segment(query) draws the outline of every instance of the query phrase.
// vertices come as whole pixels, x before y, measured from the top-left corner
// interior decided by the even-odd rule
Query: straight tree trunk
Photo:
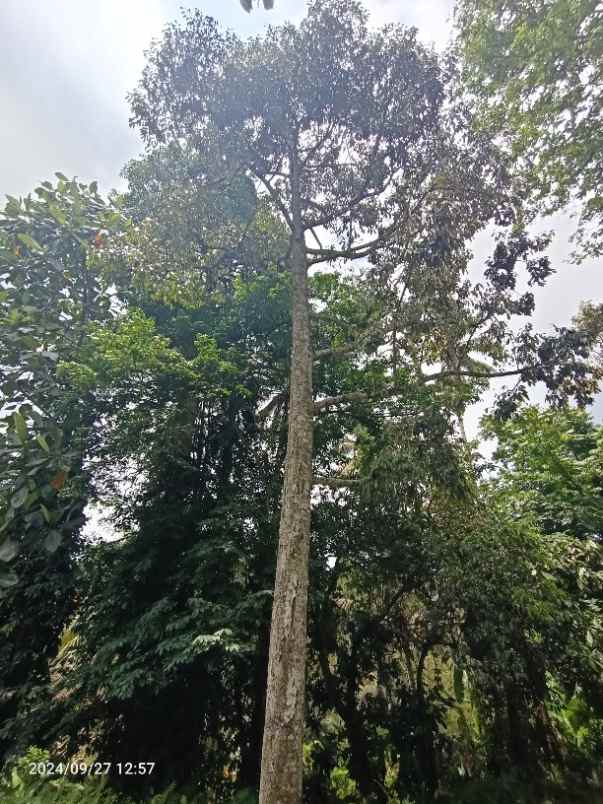
[[[279,542],[271,627],[265,725],[264,729],[260,791],[260,804],[300,804],[302,793],[303,755],[303,738],[305,714],[305,675],[307,631],[308,571],[310,530],[313,442],[312,354],[307,279],[307,265],[300,202],[297,159],[293,156],[291,162],[291,212],[292,222],[291,263],[293,297],[292,302],[292,342],[287,451],[279,533]]]

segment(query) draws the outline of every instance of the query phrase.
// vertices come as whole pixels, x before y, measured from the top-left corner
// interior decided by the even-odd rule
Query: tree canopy
[[[505,141],[520,165],[519,174],[541,209],[553,212],[576,200],[581,210],[577,231],[578,242],[583,254],[600,256],[603,234],[601,166],[603,111],[600,87],[603,80],[603,61],[601,49],[603,22],[600,6],[595,0],[540,0],[528,3],[517,0],[458,0],[456,11],[460,50],[465,64],[466,87],[478,103],[481,124]]]

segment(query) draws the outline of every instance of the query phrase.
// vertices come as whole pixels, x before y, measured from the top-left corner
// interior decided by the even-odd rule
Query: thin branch
[[[254,174],[265,187],[268,191],[273,201],[285,219],[287,224],[292,231],[293,225],[291,217],[287,209],[270,183],[263,174],[254,171]]]
[[[340,404],[357,401],[367,401],[369,398],[365,392],[351,392],[349,393],[325,398],[321,400],[317,400],[314,404],[314,412],[317,413],[329,407]]]
[[[377,237],[370,241],[345,249],[333,249],[319,250],[306,247],[307,254],[312,255],[317,255],[316,258],[308,260],[308,267],[322,262],[338,259],[345,259],[354,260],[363,258],[368,256],[379,247],[389,242],[394,234],[402,227],[402,220],[395,220],[390,226],[381,231]],[[407,209],[406,216],[406,224],[410,220],[418,208],[425,200],[433,189],[428,188],[417,200],[412,208]]]
[[[360,478],[350,478],[327,476],[315,476],[313,479],[313,485],[324,485],[336,488],[340,488],[360,485],[364,481]]]
[[[317,234],[316,233],[314,228],[311,228],[310,231],[312,235],[316,241],[320,249],[322,250],[323,248],[322,244]]]
[[[256,415],[256,420],[259,422],[264,421],[277,406],[287,398],[287,392],[283,391],[283,392],[276,394],[264,407],[260,409]]]
[[[395,223],[383,230],[377,237],[372,240],[347,249],[317,249],[306,247],[306,252],[311,255],[317,255],[316,258],[308,260],[309,266],[323,262],[339,259],[345,259],[354,260],[364,258],[371,254],[375,249],[389,241],[398,227],[398,222]]]
[[[464,376],[481,379],[490,379],[497,378],[520,375],[526,371],[529,367],[527,367],[503,371],[492,371],[488,372],[468,370],[449,370],[422,376],[423,382],[430,382],[448,377],[457,377]]]
[[[317,363],[324,358],[342,356],[346,356],[358,352],[360,348],[359,345],[348,344],[344,346],[325,349],[314,352],[314,362]]]
[[[336,121],[334,119],[328,126],[324,134],[308,151],[301,161],[301,168],[306,168],[307,164],[320,149],[331,135],[336,125]]]

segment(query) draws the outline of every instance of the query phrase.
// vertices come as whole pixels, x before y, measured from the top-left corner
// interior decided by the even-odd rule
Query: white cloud
[[[160,0],[106,0],[96,3],[63,0],[41,3],[37,0],[3,0],[0,12],[0,26],[3,42],[0,58],[0,102],[7,113],[0,137],[0,193],[23,194],[57,170],[86,179],[98,178],[106,189],[113,185],[123,162],[139,150],[138,136],[128,128],[128,107],[124,96],[135,84],[144,63],[143,51],[164,24]]]

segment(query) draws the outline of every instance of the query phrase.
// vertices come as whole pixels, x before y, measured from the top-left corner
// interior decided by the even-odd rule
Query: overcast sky
[[[300,0],[275,0],[275,9],[268,13],[261,7],[248,16],[241,8],[238,0],[207,0],[201,4],[175,0],[0,0],[0,108],[4,112],[0,126],[0,194],[24,195],[57,171],[88,181],[96,179],[105,191],[120,184],[119,173],[124,164],[142,150],[137,133],[129,128],[126,94],[135,86],[144,63],[144,51],[153,37],[158,36],[166,23],[178,17],[180,7],[198,7],[242,35],[260,31],[266,24],[301,19],[306,4]],[[599,262],[591,261],[579,267],[567,263],[572,222],[562,214],[544,224],[558,232],[549,252],[558,272],[539,294],[534,326],[541,329],[570,323],[581,300],[600,300],[603,288]],[[367,4],[374,24],[397,21],[417,27],[422,40],[443,48],[451,32],[452,0],[368,0]],[[474,434],[479,410],[469,415],[468,430]],[[479,260],[488,245],[482,237],[474,250]],[[603,412],[600,402],[595,413]]]

